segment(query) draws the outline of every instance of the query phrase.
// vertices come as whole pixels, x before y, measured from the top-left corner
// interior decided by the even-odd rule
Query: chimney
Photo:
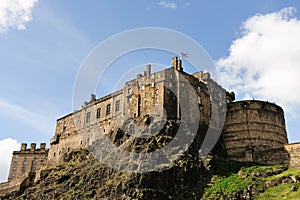
[[[205,80],[209,80],[210,78],[210,73],[209,72],[205,72],[203,78]]]
[[[177,65],[177,69],[178,71],[182,71],[183,70],[182,65],[182,60],[178,59]]]
[[[148,63],[146,72],[147,80],[150,80],[151,72],[151,64],[149,64]]]
[[[21,151],[26,151],[27,145],[26,143],[22,143],[21,146]]]
[[[36,143],[31,143],[30,150],[31,151],[35,151],[36,145]]]
[[[201,71],[199,72],[200,76],[201,81],[203,78],[203,71]]]
[[[46,143],[40,143],[40,149],[41,151],[45,151]]]
[[[95,94],[91,94],[90,97],[90,103],[95,101],[96,99],[96,95]]]
[[[182,61],[180,59],[179,60],[177,56],[176,56],[172,58],[172,66],[174,70],[181,71],[183,70],[182,65]]]

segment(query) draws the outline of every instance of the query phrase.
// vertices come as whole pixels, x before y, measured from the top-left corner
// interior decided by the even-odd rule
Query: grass
[[[299,169],[289,168],[289,169],[279,174],[272,176],[266,178],[265,180],[271,180],[280,178],[286,176],[299,176],[300,178],[300,171]]]
[[[300,198],[300,189],[297,189],[297,191],[293,191],[290,189],[294,186],[300,187],[300,183],[296,183],[298,184],[284,184],[270,188],[269,188],[263,193],[254,198],[256,199],[254,200],[271,200],[269,199],[276,200],[280,200],[284,199],[289,200],[299,200]]]
[[[251,164],[227,161],[222,163],[218,163],[218,167],[217,174],[213,178],[213,184],[210,186],[205,188],[204,193],[202,199],[219,199],[223,197],[231,198],[235,198],[237,194],[241,194],[244,193],[247,187],[251,186],[256,195],[255,199],[258,200],[280,199],[295,200],[300,200],[300,183],[289,183],[283,184],[269,188],[265,189],[265,183],[266,181],[279,179],[283,177],[289,177],[293,176],[297,178],[300,177],[300,170],[294,169],[287,169],[284,167],[279,165],[273,166],[251,166]],[[292,190],[292,187],[296,189]]]

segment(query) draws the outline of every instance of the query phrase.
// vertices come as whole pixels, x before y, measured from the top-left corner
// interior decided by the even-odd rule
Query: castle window
[[[115,110],[116,112],[120,110],[120,100],[118,100],[117,99],[116,104]]]
[[[63,131],[66,130],[66,126],[64,126],[63,129]]]
[[[25,173],[26,171],[26,167],[22,167],[22,172]]]
[[[86,123],[89,123],[90,121],[90,113],[89,111],[86,115]]]
[[[13,171],[16,171],[16,168],[14,166]]]
[[[55,158],[56,154],[55,151],[53,155]]]
[[[153,81],[151,84],[151,87],[154,87],[155,85],[155,83]]]
[[[131,88],[128,88],[128,94],[131,94],[132,92]]]
[[[132,101],[132,97],[129,97],[128,100],[129,103],[133,102]]]
[[[100,118],[101,114],[101,108],[98,108],[96,113],[96,117],[97,119]]]
[[[155,91],[156,96],[157,95],[159,94],[159,90],[157,88]]]
[[[170,74],[169,77],[172,78],[173,78],[172,74]]]
[[[145,104],[146,107],[148,104],[148,102],[147,101],[144,102]]]
[[[109,115],[110,114],[111,104],[108,104],[106,107],[106,115]]]
[[[145,86],[143,84],[141,87],[141,90],[144,90],[145,88]]]
[[[146,99],[148,97],[148,93],[146,91],[145,95]]]

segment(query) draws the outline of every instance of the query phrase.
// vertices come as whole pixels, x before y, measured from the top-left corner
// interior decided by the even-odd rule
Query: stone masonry
[[[212,97],[207,87],[208,81],[212,86],[216,94],[214,98],[220,98],[217,105],[212,105],[216,109],[234,100],[234,94],[227,91],[211,79],[209,73],[198,72],[191,75],[184,72],[181,64],[181,60],[176,57],[172,58],[172,67],[155,73],[151,73],[151,65],[147,65],[146,71],[142,74],[138,74],[136,79],[126,82],[124,88],[102,98],[96,99],[95,95],[91,95],[90,101],[83,104],[81,109],[63,117],[57,120],[56,132],[54,137],[50,140],[49,161],[52,164],[56,164],[62,161],[65,154],[75,148],[91,145],[96,140],[104,134],[108,134],[113,127],[120,127],[125,120],[140,118],[147,116],[151,116],[156,119],[169,119],[182,120],[187,119],[192,115],[198,113],[197,119],[208,126],[216,127],[220,121],[217,115],[213,116],[215,122],[210,125]],[[225,99],[221,99],[221,93],[224,94]],[[183,105],[189,105],[184,107]]]
[[[49,149],[46,149],[46,143],[41,143],[39,148],[36,148],[36,143],[31,143],[30,147],[28,149],[26,143],[22,143],[21,145],[21,149],[18,151],[14,151],[12,157],[10,169],[8,178],[8,182],[0,184],[0,193],[5,192],[3,193],[17,189],[21,182],[27,178],[29,174],[34,174],[40,170],[43,166],[45,166],[48,159],[48,155]]]

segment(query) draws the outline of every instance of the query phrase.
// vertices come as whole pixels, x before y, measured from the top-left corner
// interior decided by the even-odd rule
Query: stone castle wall
[[[300,143],[294,143],[290,144],[286,144],[285,147],[285,148],[289,155],[290,156],[289,161],[289,165],[291,168],[295,168],[300,169]]]
[[[31,143],[30,148],[27,148],[27,144],[23,143],[21,146],[21,150],[19,151],[14,151],[13,154],[9,173],[8,182],[19,179],[21,177],[25,174],[25,175],[29,173],[30,172],[34,172],[38,170],[43,166],[44,166],[48,158],[48,149],[46,149],[46,145],[47,144],[43,143],[40,144],[40,148],[36,148],[36,144],[35,143]]]
[[[99,99],[92,95],[90,101],[84,103],[81,109],[57,120],[56,131],[54,137],[50,140],[49,164],[56,164],[62,161],[65,154],[71,150],[78,147],[91,145],[93,142],[109,132],[114,127],[121,127],[124,121],[146,116],[150,116],[156,119],[179,119],[184,120],[193,119],[197,119],[208,126],[216,127],[219,122],[217,114],[212,117],[216,119],[211,124],[211,105],[212,99],[210,92],[207,87],[207,80],[211,83],[216,94],[214,98],[219,98],[221,92],[226,96],[226,90],[210,79],[209,73],[198,72],[192,75],[183,72],[180,60],[176,56],[172,61],[172,67],[156,73],[151,73],[151,67],[149,64],[144,74],[139,74],[136,79],[126,82],[124,88],[111,94]],[[226,98],[221,101],[217,101],[219,105],[212,105],[216,108],[220,107],[219,103],[226,106]]]
[[[183,120],[197,113],[198,109],[200,114],[192,119],[200,118],[200,121],[216,130],[224,123],[220,117],[218,112],[212,112],[220,109],[223,105],[227,105],[227,113],[223,129],[222,138],[229,159],[243,161],[258,162],[269,164],[273,160],[276,164],[284,162],[276,159],[270,159],[273,155],[271,149],[278,152],[281,155],[286,155],[286,151],[283,147],[288,144],[283,110],[277,105],[267,102],[253,100],[234,102],[234,93],[229,93],[223,88],[211,79],[209,73],[198,72],[191,75],[183,72],[181,64],[176,57],[172,59],[173,67],[159,72],[151,74],[151,65],[147,65],[147,70],[142,74],[137,75],[137,78],[126,83],[123,89],[120,90],[99,99],[92,95],[89,102],[85,102],[81,109],[57,120],[57,126],[55,135],[51,140],[51,145],[49,153],[49,163],[56,164],[62,161],[65,154],[75,148],[91,145],[93,142],[109,132],[114,127],[122,127],[122,123],[127,120],[145,116],[154,116],[161,120],[164,117]],[[188,107],[183,107],[184,104],[188,104]],[[212,87],[208,89],[208,83]]]
[[[29,174],[34,174],[42,169],[42,167],[46,166],[46,165],[48,158],[48,153],[49,149],[46,149],[46,145],[47,144],[43,143],[40,144],[40,148],[36,148],[36,143],[31,143],[30,148],[27,148],[27,144],[26,143],[22,143],[21,145],[21,149],[18,151],[14,151],[12,157],[11,164],[9,172],[8,181],[3,183],[0,183],[0,194],[3,194],[9,192],[14,191],[19,189],[22,182],[27,179],[27,178]]]
[[[225,125],[223,131],[223,136],[229,159],[234,159],[234,160],[255,162],[260,160],[258,152],[266,152],[271,149],[283,148],[284,145],[288,143],[285,124],[284,114],[282,108],[272,103],[253,100],[241,101],[228,104],[228,107]],[[240,155],[244,152],[244,156]]]

